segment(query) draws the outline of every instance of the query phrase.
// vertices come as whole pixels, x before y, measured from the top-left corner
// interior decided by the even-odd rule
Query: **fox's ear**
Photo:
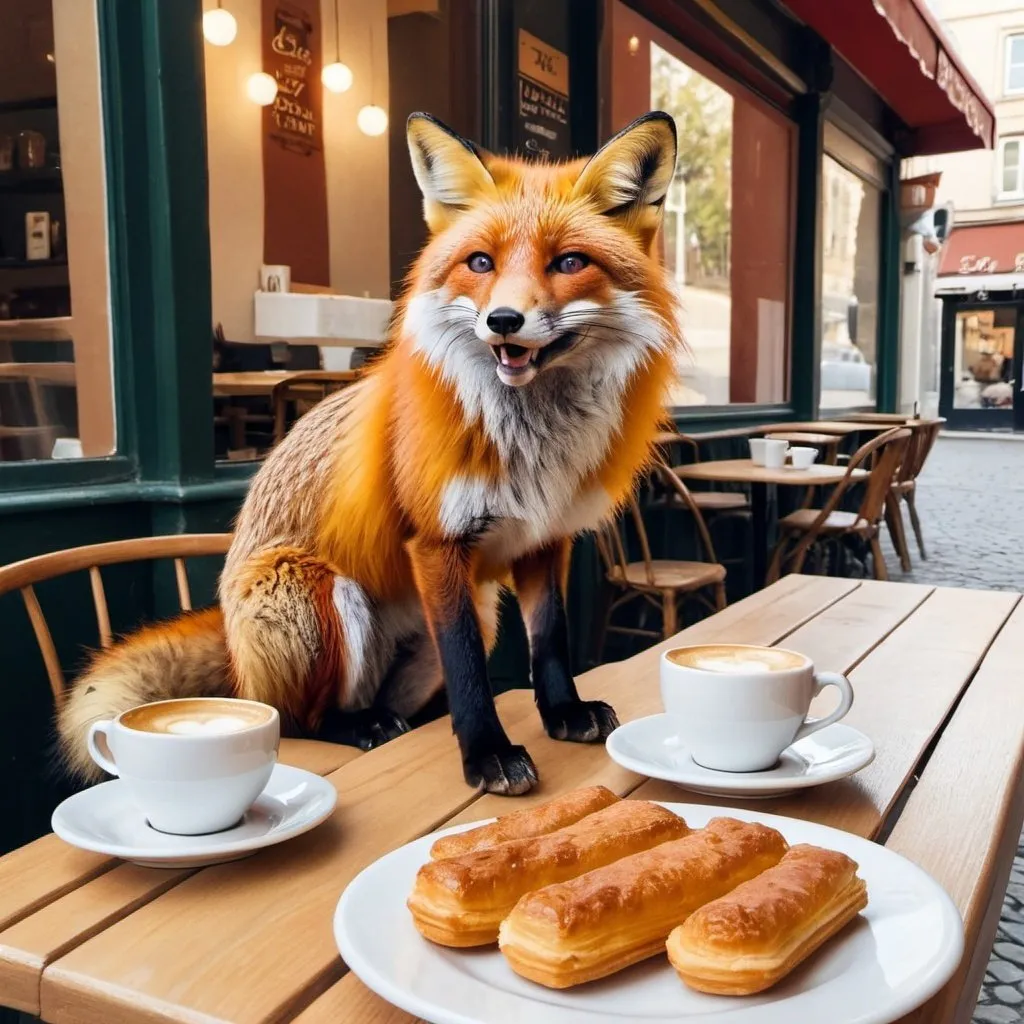
[[[666,112],[656,111],[640,117],[608,141],[586,164],[573,188],[572,196],[586,198],[608,216],[618,218],[648,246],[660,224],[663,203],[673,176],[676,159],[677,140],[674,120]]]
[[[448,225],[457,214],[494,190],[494,181],[482,162],[482,152],[432,116],[422,113],[413,113],[407,121],[407,137],[413,170],[424,199],[424,215],[430,230],[435,233]]]

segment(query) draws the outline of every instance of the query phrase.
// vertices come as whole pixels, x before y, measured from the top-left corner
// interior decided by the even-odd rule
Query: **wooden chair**
[[[703,512],[713,516],[723,513],[750,513],[750,502],[746,495],[740,492],[730,491],[697,491],[693,490],[688,492],[692,503]],[[656,439],[659,446],[671,450],[675,445],[690,451],[692,463],[701,462],[701,453],[698,439],[687,434],[665,432]],[[670,466],[677,460],[671,457],[666,460]],[[675,492],[669,492],[670,497]]]
[[[697,601],[713,612],[726,607],[725,567],[717,562],[712,540],[700,509],[693,501],[692,493],[667,465],[659,462],[654,471],[662,485],[676,495],[693,515],[708,562],[653,559],[638,501],[630,497],[627,513],[636,531],[641,552],[641,562],[630,561],[623,538],[624,523],[620,520],[605,524],[596,532],[597,547],[604,565],[607,600],[601,616],[595,655],[600,660],[608,632],[666,640],[678,631],[679,613],[682,602],[688,599]],[[616,610],[637,599],[641,599],[660,613],[662,624],[661,632],[643,628],[611,625],[611,619]],[[713,593],[710,599],[704,591],[709,589]]]
[[[800,572],[812,547],[822,541],[856,537],[870,546],[875,577],[880,580],[888,579],[888,575],[879,539],[879,526],[893,479],[904,458],[911,431],[904,427],[886,431],[863,445],[850,458],[846,473],[821,509],[803,508],[784,517],[779,523],[781,535],[774,552],[768,572],[767,583],[775,582],[783,572]],[[854,485],[861,483],[866,486],[858,511],[844,511],[840,507],[843,498]],[[854,478],[854,471],[866,464],[871,466],[866,479]]]
[[[295,414],[292,422],[330,394],[351,384],[354,379],[353,371],[325,371],[321,370],[294,374],[274,387],[272,395],[272,405],[274,422],[273,433],[274,444],[280,443],[288,429],[288,418],[287,413],[289,404],[294,404]]]
[[[901,502],[906,502],[919,553],[923,560],[928,560],[915,500],[917,480],[946,420],[941,418],[935,420],[908,421],[907,426],[912,431],[903,462],[897,470],[886,504],[886,521],[903,570],[910,571],[911,563],[909,548],[903,523]]]
[[[100,567],[143,560],[174,559],[179,606],[184,611],[191,610],[192,604],[185,558],[226,554],[232,539],[232,534],[193,534],[135,538],[74,548],[41,555],[0,567],[0,595],[17,590],[21,593],[44,663],[56,706],[62,706],[65,695],[64,676],[51,634],[34,588],[35,584],[87,569],[89,574],[100,643],[104,649],[112,644],[112,631]]]

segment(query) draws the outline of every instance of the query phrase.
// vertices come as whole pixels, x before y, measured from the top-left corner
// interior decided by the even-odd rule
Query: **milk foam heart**
[[[246,721],[235,717],[219,716],[207,719],[187,718],[167,722],[163,727],[164,731],[177,735],[205,735],[231,733],[244,729],[249,725]]]

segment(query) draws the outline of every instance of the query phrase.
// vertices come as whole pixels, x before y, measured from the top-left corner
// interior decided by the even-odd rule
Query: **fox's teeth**
[[[502,365],[509,366],[510,362],[508,354],[505,346],[501,346],[499,352],[500,350],[500,358]]]
[[[531,363],[536,362],[537,357],[539,350],[535,349],[529,351],[529,359]]]

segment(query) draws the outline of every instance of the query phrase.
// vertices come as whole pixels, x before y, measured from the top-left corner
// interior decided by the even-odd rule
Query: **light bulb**
[[[636,34],[630,37],[628,43],[628,47],[630,54],[634,55],[639,51],[640,41]]]
[[[264,72],[256,72],[249,77],[246,87],[247,95],[252,102],[262,106],[267,106],[274,102],[278,89],[277,83],[274,77]]]
[[[353,84],[353,74],[348,66],[337,61],[323,67],[321,74],[322,84],[330,91],[336,93],[342,93],[348,90]]]
[[[233,42],[237,33],[237,22],[234,16],[228,11],[218,7],[205,12],[203,16],[203,35],[209,43],[216,46],[226,46]]]
[[[361,108],[357,115],[357,125],[362,132],[370,136],[378,136],[384,133],[388,126],[388,115],[384,109],[375,105],[368,105]]]

